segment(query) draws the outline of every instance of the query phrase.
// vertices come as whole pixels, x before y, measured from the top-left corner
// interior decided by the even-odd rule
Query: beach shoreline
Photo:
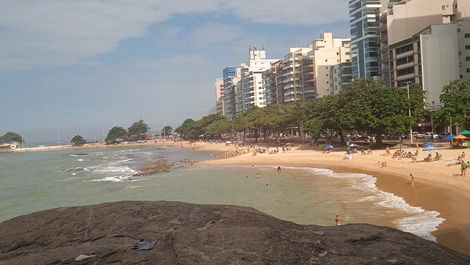
[[[186,141],[148,141],[144,142],[134,142],[115,144],[110,144],[110,145],[103,143],[90,144],[86,144],[81,146],[65,145],[45,146],[29,147],[25,148],[20,148],[10,151],[10,153],[36,152],[51,151],[79,150],[99,148],[120,148],[131,147],[162,146],[166,146],[188,148],[193,148],[194,150],[209,151],[219,151],[221,152],[230,150],[231,148],[224,145],[217,144],[209,145],[205,143],[203,144],[197,143],[196,147],[192,142],[191,144]]]
[[[201,165],[214,165],[221,166],[225,165],[238,166],[273,166],[328,169],[338,173],[358,173],[370,175],[377,179],[376,185],[379,190],[390,193],[402,198],[410,205],[414,207],[419,207],[427,211],[437,211],[444,220],[433,234],[440,243],[452,249],[470,255],[470,225],[467,220],[470,220],[470,178],[458,176],[460,170],[458,166],[447,167],[445,161],[454,159],[463,150],[438,150],[443,156],[443,160],[428,163],[424,162],[412,163],[409,159],[397,160],[385,155],[385,151],[373,151],[373,155],[355,155],[353,160],[343,160],[344,152],[332,152],[328,154],[312,150],[296,148],[285,153],[281,152],[273,155],[265,154],[258,154],[254,157],[251,153],[223,159],[215,159],[217,153],[227,153],[238,149],[237,147],[224,145],[226,143],[212,143],[200,142],[192,143],[180,141],[150,141],[143,143],[130,143],[113,145],[97,144],[76,147],[72,146],[39,147],[28,150],[20,150],[16,152],[32,152],[62,150],[81,150],[91,148],[119,148],[143,146],[168,146],[201,151],[210,151],[214,153],[214,157],[199,163]],[[410,172],[416,177],[415,185],[410,185]],[[387,162],[387,167],[381,168],[378,162]],[[419,158],[423,158],[429,153],[421,152]],[[246,152],[247,147],[239,147]],[[413,152],[416,149],[406,149]]]
[[[470,254],[470,225],[467,220],[470,220],[470,177],[457,176],[460,168],[456,166],[448,167],[444,165],[444,161],[411,163],[410,160],[395,160],[384,155],[385,151],[376,151],[371,155],[356,155],[353,160],[343,160],[343,152],[334,152],[327,154],[318,151],[304,150],[295,150],[273,155],[265,154],[259,154],[255,155],[247,154],[224,160],[212,160],[200,162],[199,165],[271,166],[329,169],[337,173],[358,173],[370,175],[377,179],[376,185],[379,190],[390,193],[402,198],[410,205],[414,207],[419,207],[427,211],[435,211],[440,213],[440,217],[445,219],[432,234],[436,237],[439,243],[462,253]],[[444,158],[456,157],[461,150],[440,150]],[[377,165],[379,159],[387,162],[388,167],[382,168]],[[410,172],[416,177],[415,184],[411,185],[409,174]],[[427,153],[420,155],[424,157]]]

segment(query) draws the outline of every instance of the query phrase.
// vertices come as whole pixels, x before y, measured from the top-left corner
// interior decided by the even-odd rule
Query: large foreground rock
[[[470,258],[457,253],[439,245],[391,228],[360,224],[335,227],[305,226],[283,221],[267,215],[253,209],[233,206],[197,205],[172,202],[121,202],[90,206],[54,209],[12,219],[0,224],[0,264],[10,265],[47,264],[342,264],[470,264]],[[157,245],[152,251],[136,251],[131,248],[140,239],[157,240]],[[77,262],[73,259],[82,254],[96,256]]]

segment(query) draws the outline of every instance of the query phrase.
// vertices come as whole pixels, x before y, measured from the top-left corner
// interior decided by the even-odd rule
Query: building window
[[[465,45],[465,49],[468,50],[470,50],[470,45]]]
[[[470,38],[470,33],[465,33],[465,38]]]
[[[467,68],[466,71],[468,73],[470,73],[470,68]]]
[[[468,62],[470,61],[470,57],[467,56],[466,59],[467,63]]]

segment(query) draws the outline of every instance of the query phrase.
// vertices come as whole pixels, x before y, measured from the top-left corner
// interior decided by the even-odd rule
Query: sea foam
[[[414,234],[422,238],[432,241],[437,241],[435,237],[432,234],[445,219],[441,218],[439,212],[435,211],[429,211],[419,207],[409,205],[404,198],[394,195],[393,193],[385,192],[376,187],[377,178],[367,174],[349,173],[337,173],[332,170],[326,169],[299,167],[283,167],[285,168],[297,170],[304,170],[312,173],[316,175],[324,175],[330,177],[343,179],[347,180],[351,187],[365,192],[370,195],[361,200],[371,202],[381,207],[400,210],[410,215],[410,216],[398,219],[394,223],[400,230]]]

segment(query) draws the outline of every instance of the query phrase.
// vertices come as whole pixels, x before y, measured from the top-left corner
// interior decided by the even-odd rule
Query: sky
[[[20,133],[29,143],[55,141],[59,138],[62,143],[79,134],[90,140],[99,139],[113,126],[129,127],[133,122],[142,119],[154,130],[159,130],[165,125],[176,127],[187,118],[197,119],[208,114],[215,104],[214,80],[222,76],[223,67],[238,65],[248,60],[248,50],[250,46],[265,47],[269,58],[282,58],[290,47],[306,46],[323,32],[328,31],[342,37],[349,36],[348,29],[347,0],[231,0],[0,0],[0,135],[8,131]]]

